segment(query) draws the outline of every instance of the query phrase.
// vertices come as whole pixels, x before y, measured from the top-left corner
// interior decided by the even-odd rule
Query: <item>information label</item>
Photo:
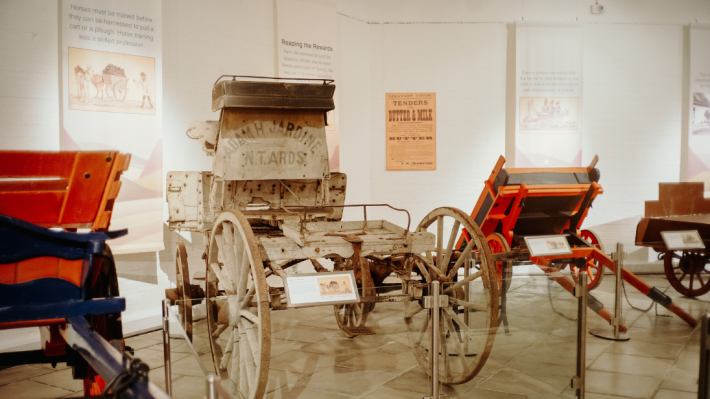
[[[386,170],[436,170],[436,93],[386,93]]]
[[[670,250],[697,249],[706,248],[697,230],[690,230],[688,231],[662,231],[661,234],[667,249]]]
[[[525,241],[532,257],[572,254],[572,250],[570,248],[565,235],[553,235],[551,236],[535,236],[525,237]]]
[[[360,302],[353,271],[345,271],[343,272],[311,273],[294,275],[287,275],[284,281],[287,299],[289,307],[295,307],[355,303]]]

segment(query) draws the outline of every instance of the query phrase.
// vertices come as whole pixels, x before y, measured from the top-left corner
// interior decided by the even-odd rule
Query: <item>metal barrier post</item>
[[[586,317],[588,301],[588,275],[586,271],[579,273],[579,282],[574,288],[574,296],[578,298],[578,306],[577,319],[578,323],[577,338],[577,355],[576,376],[572,378],[571,384],[571,388],[576,390],[575,397],[581,399],[585,399],[585,381],[586,359]]]
[[[465,265],[464,270],[464,279],[469,278],[470,269],[472,266],[472,258],[470,254],[469,254],[464,264]],[[464,299],[466,302],[470,302],[470,286],[467,284],[464,288]],[[466,326],[470,327],[469,318],[470,316],[468,307],[464,309],[464,322]],[[464,344],[468,344],[468,340],[467,342]]]
[[[217,391],[215,385],[216,384],[215,377],[214,375],[208,375],[206,379],[206,384],[207,392],[206,399],[218,399],[218,396]]]
[[[626,257],[622,243],[617,243],[616,252],[612,253],[612,259],[614,260],[616,267],[615,280],[615,296],[614,317],[609,322],[613,327],[613,331],[608,331],[604,329],[596,329],[590,330],[590,333],[595,336],[601,338],[616,341],[626,341],[630,339],[628,334],[620,331],[620,326],[624,324],[622,309],[621,294],[622,296],[622,281],[623,261]]]
[[[163,301],[163,333],[164,355],[165,382],[166,388],[166,393],[172,397],[171,365],[170,346],[169,322],[170,300],[166,298]]]
[[[431,317],[431,340],[429,361],[429,365],[431,376],[430,395],[423,398],[425,399],[439,399],[439,374],[440,358],[439,354],[440,350],[439,344],[440,326],[440,281],[433,281],[431,284],[431,291],[429,307]]]
[[[700,326],[701,330],[700,339],[700,359],[698,385],[698,399],[706,399],[710,398],[710,386],[709,382],[710,364],[710,357],[708,352],[710,349],[710,345],[708,345],[708,340],[710,333],[708,319],[708,314],[702,315]]]

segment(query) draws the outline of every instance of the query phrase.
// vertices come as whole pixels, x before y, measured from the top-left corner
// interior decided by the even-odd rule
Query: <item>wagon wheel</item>
[[[113,90],[113,86],[110,83],[110,81],[104,81],[104,87],[108,96],[112,98],[115,98],[115,94]]]
[[[429,283],[439,274],[438,280],[442,281],[442,293],[449,296],[449,303],[441,307],[440,322],[440,382],[451,385],[464,383],[474,378],[485,364],[492,348],[498,324],[499,291],[497,284],[490,284],[496,277],[490,250],[480,229],[468,215],[455,208],[438,208],[427,215],[417,227],[417,231],[425,231],[436,222],[438,269],[434,266],[432,252],[412,256],[414,265],[422,275],[424,282]],[[412,349],[422,369],[428,372],[431,323],[428,311],[424,311],[421,301],[413,299],[404,303],[404,316]],[[465,259],[474,247],[479,248],[480,270],[473,274],[467,279],[454,284],[452,280],[457,268],[463,265]],[[472,238],[450,272],[445,275],[460,226],[468,231]],[[454,311],[454,305],[463,307],[465,312],[469,312],[469,325],[464,322],[464,316]],[[463,288],[468,288],[474,297],[467,302],[462,301]],[[453,227],[448,237],[445,237],[444,228],[448,221]],[[448,238],[448,245],[444,248],[444,243]]]
[[[262,261],[260,256],[258,243],[245,216],[237,210],[230,210],[222,213],[215,222],[210,238],[208,252],[208,267],[206,273],[207,322],[211,349],[216,373],[224,380],[229,380],[228,387],[230,392],[240,398],[261,398],[265,392],[269,367],[271,338],[270,321],[269,294]]]
[[[95,256],[94,268],[95,272],[91,277],[93,280],[92,287],[87,294],[88,299],[99,298],[116,297],[120,296],[118,281],[114,259],[108,244],[106,244],[101,254]],[[121,312],[111,314],[87,316],[90,326],[95,331],[117,349],[122,352],[124,348],[121,317]],[[88,365],[86,367],[84,381],[84,392],[85,396],[96,395],[100,395],[107,383]]]
[[[375,303],[361,303],[334,305],[334,311],[337,323],[340,329],[346,336],[350,338],[361,335],[373,334],[373,331],[365,327],[368,315],[374,308]],[[362,296],[367,292],[373,294],[375,290],[373,278],[361,278],[362,283],[357,286]],[[352,264],[352,259],[348,259],[348,269],[350,269]],[[361,262],[368,262],[368,260],[361,258]]]
[[[125,98],[127,94],[127,85],[125,80],[117,80],[113,87],[114,96],[116,100],[123,101]]]
[[[669,251],[664,254],[664,267],[665,273],[670,283],[677,291],[683,295],[693,297],[702,295],[710,291],[710,254],[706,254],[694,252]]]
[[[589,278],[588,285],[588,289],[591,290],[595,289],[600,286],[602,280],[604,275],[604,265],[593,259],[588,259],[584,267],[583,268],[579,268],[573,265],[571,265],[570,271],[575,282],[578,282],[578,276],[580,271],[587,271]],[[585,240],[605,254],[605,250],[603,244],[597,234],[591,230],[582,230],[580,236]]]
[[[512,261],[499,261],[495,263],[496,276],[498,280],[498,287],[501,292],[507,292],[512,282]],[[501,233],[492,233],[486,237],[489,246],[492,254],[502,253],[510,251],[510,247]]]
[[[177,301],[178,310],[181,325],[189,340],[192,341],[193,331],[192,297],[186,248],[183,242],[178,242],[176,245],[175,264],[176,268],[176,282],[179,301]]]

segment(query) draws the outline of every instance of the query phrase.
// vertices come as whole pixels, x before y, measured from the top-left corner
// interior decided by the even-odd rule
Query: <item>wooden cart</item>
[[[598,236],[590,230],[584,230],[581,226],[594,201],[603,191],[599,184],[600,172],[595,166],[599,159],[596,155],[589,167],[571,168],[503,168],[506,159],[501,156],[491,174],[471,215],[485,236],[493,254],[500,254],[506,260],[496,262],[496,272],[503,294],[509,288],[512,275],[512,261],[531,261],[571,293],[574,283],[558,272],[569,265],[574,279],[580,271],[587,271],[590,277],[589,290],[598,287],[603,277],[605,267],[615,272],[615,263],[605,254],[603,246]],[[573,254],[538,257],[531,256],[526,248],[525,236],[565,235]],[[671,298],[656,288],[649,286],[632,273],[624,269],[622,278],[654,301],[667,308],[692,326],[696,325],[696,320],[672,302]],[[605,319],[610,320],[612,316],[597,299],[590,297],[589,307]],[[468,241],[468,234],[464,231],[456,247],[462,248]]]
[[[122,101],[124,100],[127,94],[128,86],[128,78],[124,76],[113,75],[109,74],[102,74],[103,84],[106,90],[107,94],[117,100]]]
[[[367,207],[388,205],[345,205],[346,175],[330,172],[325,132],[325,112],[334,109],[332,80],[320,84],[237,80],[233,75],[231,80],[218,80],[213,89],[213,111],[220,111],[220,121],[193,125],[187,135],[199,140],[204,151],[214,159],[211,172],[172,171],[167,174],[167,196],[170,228],[204,233],[205,239],[207,326],[215,370],[229,385],[231,392],[245,398],[261,398],[265,391],[269,367],[271,338],[270,312],[288,309],[282,282],[289,268],[308,260],[318,272],[329,272],[322,264],[324,258],[332,262],[334,270],[354,270],[362,302],[334,307],[339,328],[349,337],[374,333],[365,325],[368,313],[378,301],[404,301],[404,319],[413,350],[421,366],[427,371],[429,318],[423,299],[429,282],[436,278],[445,283],[449,302],[442,305],[442,328],[441,381],[449,385],[470,381],[484,365],[492,347],[498,323],[498,295],[490,253],[483,234],[470,217],[455,208],[438,208],[425,217],[413,232],[383,220],[367,220]],[[168,297],[178,302],[186,330],[191,331],[191,307],[181,305],[200,295],[200,288],[190,284],[184,244],[176,244],[177,288],[165,291]],[[481,249],[477,255],[480,270],[465,281],[453,283],[454,278],[475,245]],[[375,288],[393,272],[402,279],[403,294],[378,296]],[[484,299],[477,303],[465,301],[462,288],[480,285]],[[341,221],[344,207],[362,207],[364,216],[362,221]],[[472,243],[459,252],[453,247],[461,226],[470,234]],[[465,323],[453,307],[467,308],[478,313],[473,322]]]
[[[3,224],[4,244],[16,239],[16,245],[3,249],[3,260],[0,265],[0,289],[5,295],[26,288],[28,298],[15,304],[11,297],[4,297],[0,307],[27,304],[41,304],[44,297],[47,303],[69,300],[114,297],[119,295],[115,264],[109,247],[101,242],[100,250],[85,254],[73,255],[60,247],[87,244],[74,244],[72,240],[90,240],[80,234],[74,239],[70,233],[55,233],[35,226],[47,228],[61,228],[68,232],[86,229],[96,232],[106,232],[109,226],[113,205],[121,185],[120,176],[128,167],[130,156],[113,151],[91,152],[51,152],[1,151],[0,156],[0,214],[4,215]],[[59,330],[66,325],[65,317],[40,317],[45,309],[41,309],[32,317],[10,317],[13,321],[0,323],[0,329],[39,327],[42,338],[42,350],[30,353],[10,354],[2,358],[2,365],[66,361],[66,342]],[[90,325],[105,339],[118,348],[124,348],[120,315],[115,309],[107,313],[94,313]],[[84,362],[76,359],[74,377],[84,379],[85,394],[100,394],[106,383]],[[98,233],[92,240],[105,240],[113,237]],[[28,240],[34,240],[34,250],[24,250]],[[65,315],[71,306],[65,305],[59,314]],[[72,291],[80,289],[80,295],[71,296]]]
[[[637,224],[636,245],[649,247],[660,253],[663,260],[665,273],[672,286],[680,293],[687,296],[693,297],[702,295],[710,291],[710,216],[710,199],[704,198],[704,182],[686,182],[684,183],[659,183],[659,201],[645,201],[645,217]],[[706,248],[681,251],[672,251],[667,248],[661,236],[661,231],[684,231],[687,230],[697,230]]]

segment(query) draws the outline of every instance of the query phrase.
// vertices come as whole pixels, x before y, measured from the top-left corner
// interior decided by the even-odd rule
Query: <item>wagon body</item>
[[[604,275],[605,268],[615,271],[617,264],[606,255],[600,238],[591,230],[582,229],[582,225],[596,197],[604,191],[599,184],[600,172],[595,167],[599,157],[595,156],[591,164],[585,168],[503,168],[506,159],[500,157],[484,187],[471,215],[485,235],[493,253],[514,253],[506,258],[532,262],[565,288],[572,293],[574,283],[557,272],[569,266],[574,280],[582,270],[590,276],[589,290],[598,287]],[[526,236],[565,235],[571,250],[571,254],[547,256],[533,256],[527,251]],[[671,298],[657,289],[646,284],[632,273],[624,269],[622,275],[623,279],[656,302],[666,307],[692,326],[696,325],[696,320],[672,302]],[[496,263],[496,269],[503,294],[508,289],[512,275],[512,260]],[[594,298],[590,296],[591,309],[607,320],[613,316]],[[464,231],[457,246],[461,247],[467,243],[468,234]]]
[[[503,168],[505,159],[500,157],[478,200],[471,216],[485,234],[501,233],[509,245],[516,246],[522,245],[524,236],[562,234],[566,232],[578,233],[585,218],[596,197],[604,191],[598,183],[601,172],[595,168],[596,160],[589,167],[581,168]]]
[[[130,155],[111,151],[89,152],[55,152],[1,151],[0,156],[0,211],[2,222],[3,249],[0,261],[0,305],[3,311],[0,329],[40,326],[42,341],[42,353],[9,355],[1,360],[4,366],[25,359],[35,362],[56,362],[56,356],[65,356],[67,343],[60,333],[68,317],[89,314],[95,314],[92,325],[103,338],[117,348],[123,345],[120,312],[125,306],[122,298],[90,301],[97,298],[118,296],[118,283],[113,256],[104,241],[118,236],[108,231],[114,203],[121,187],[120,175],[129,167]],[[90,369],[85,372],[77,372],[74,376],[84,378],[86,395],[100,393],[105,383]],[[78,229],[87,229],[94,232],[87,235],[73,233]],[[47,228],[60,228],[67,232],[56,232]]]
[[[190,283],[185,246],[178,242],[176,252],[177,288],[166,290],[166,295],[179,305],[185,327],[191,335],[191,303],[196,298],[206,298],[208,331],[215,368],[233,392],[248,398],[262,398],[266,385],[270,347],[270,311],[288,309],[284,287],[277,281],[286,277],[287,269],[308,260],[318,273],[328,272],[321,262],[330,261],[335,271],[353,270],[360,293],[361,303],[334,306],[334,311],[339,328],[349,337],[375,333],[366,326],[367,315],[378,301],[399,301],[405,303],[405,326],[413,340],[413,349],[421,365],[426,369],[428,354],[423,334],[430,320],[423,308],[421,285],[434,279],[452,282],[457,269],[463,266],[473,246],[455,254],[454,242],[460,225],[472,233],[480,245],[482,236],[476,225],[462,212],[452,208],[439,208],[426,217],[413,232],[410,222],[405,229],[385,220],[367,220],[367,207],[384,206],[404,212],[388,205],[345,205],[347,175],[330,171],[325,127],[326,113],[334,108],[333,95],[336,87],[325,80],[322,84],[236,80],[220,80],[213,86],[212,109],[220,112],[220,120],[196,123],[186,132],[190,138],[197,139],[207,155],[212,157],[212,171],[192,172],[173,171],[167,173],[167,196],[170,228],[204,233],[206,244],[205,254],[206,280],[204,288]],[[476,357],[462,351],[452,367],[443,368],[441,380],[450,384],[470,381],[485,363],[493,343],[493,326],[497,326],[497,289],[481,289],[488,303],[482,305],[465,302],[447,303],[446,307],[459,306],[485,312],[487,316],[480,319],[487,334],[482,337],[475,329],[457,330],[464,322],[452,311],[447,335],[459,338],[459,348],[479,347]],[[403,280],[403,294],[380,297],[375,289],[393,272]],[[493,276],[487,266],[491,257],[486,247],[478,255],[480,269],[478,282],[486,285]],[[363,221],[342,221],[344,207],[363,208]],[[442,235],[445,218],[453,219],[455,227],[446,247]],[[463,283],[450,288],[449,296],[462,290]],[[454,360],[444,352],[442,362],[449,364]],[[427,230],[436,225],[436,233]]]
[[[704,198],[704,182],[685,182],[681,183],[659,183],[659,201],[645,201],[645,216],[638,222],[636,234],[636,245],[648,247],[660,253],[664,263],[664,271],[672,286],[681,294],[694,297],[710,292],[710,252],[708,248],[710,244],[710,199]],[[704,247],[678,251],[667,248],[661,234],[662,232],[689,231],[696,230],[700,236]]]

